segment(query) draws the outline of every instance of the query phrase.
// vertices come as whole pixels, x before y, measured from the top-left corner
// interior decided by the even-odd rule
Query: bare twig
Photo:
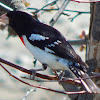
[[[56,3],[58,1],[54,1],[44,6],[40,9],[34,8],[26,8],[29,10],[37,10],[33,13],[38,13],[40,11],[58,11],[59,9],[60,8],[55,9],[50,9],[52,8],[49,9],[44,7],[46,7],[52,4],[52,5]],[[3,9],[3,11],[12,11],[14,9],[0,2],[0,7],[4,8]],[[71,12],[73,12],[83,14],[90,14],[90,12],[86,11],[78,11],[65,9],[64,11]]]
[[[33,13],[39,13],[37,12],[41,11],[46,7],[50,5],[52,5],[57,4],[55,3],[59,0],[54,0],[56,1],[53,1],[42,7],[41,9],[37,9],[35,8],[36,11]]]
[[[24,68],[22,67],[7,61],[1,58],[0,57],[0,62],[12,67],[21,71],[28,74],[32,75],[32,71]],[[51,80],[55,79],[56,81],[56,77],[44,75],[37,73],[36,72],[36,76],[41,78]]]
[[[69,1],[70,0],[65,0],[60,8],[53,18],[51,19],[50,24],[52,27],[54,24],[63,12],[66,6],[68,5]]]
[[[33,89],[33,88],[29,90],[28,90],[25,95],[21,100],[26,100],[26,99],[30,93],[34,92],[35,90],[36,92],[36,88]]]
[[[66,12],[70,12],[81,13],[82,15],[82,13],[86,14],[90,14],[90,12],[88,11],[82,11],[72,10],[64,9],[64,13],[66,10]],[[58,11],[60,9],[58,8],[53,9],[49,8],[51,9],[46,8],[42,8],[44,9],[40,9],[43,11]],[[26,9],[33,10],[41,10],[34,8],[28,8]]]
[[[81,15],[81,12],[77,13],[73,18],[69,18],[71,21],[72,23],[73,21],[77,16]]]
[[[53,80],[51,82],[63,82],[74,85],[81,86],[81,81],[80,83],[79,79],[63,78],[61,81],[59,80],[58,79],[58,78],[54,76],[49,76],[51,75],[47,76],[49,75],[45,75],[38,73],[36,73],[36,77],[37,77],[48,80]],[[20,66],[19,66],[7,61],[0,58],[0,62],[12,67],[21,71],[28,74],[32,75],[32,72],[31,71]],[[99,73],[99,75],[91,76],[89,77],[92,78],[99,77],[100,75]],[[23,78],[29,79],[30,78],[22,77]],[[47,82],[46,81],[44,81],[43,79],[43,83],[44,82]],[[88,79],[86,78],[81,78],[84,79]],[[42,81],[42,80],[40,81],[41,83]],[[47,81],[48,82],[49,82],[51,81]],[[37,79],[36,81],[38,81]]]
[[[17,80],[29,86],[38,88],[50,91],[58,93],[71,95],[74,94],[80,94],[87,93],[87,92],[83,90],[84,91],[72,92],[65,92],[52,89],[49,88],[36,85],[33,85],[26,82],[20,79],[13,75],[1,64],[0,65],[10,76],[11,76]]]
[[[2,7],[4,11],[13,11],[13,9],[0,2],[0,7]]]
[[[65,78],[61,79],[63,80],[36,80],[35,78],[34,81],[39,82],[65,82],[69,81],[70,82],[78,80],[77,81],[78,85],[77,83],[76,86],[82,86],[78,84],[81,84],[81,81],[80,83],[79,79]],[[34,79],[32,79],[25,77],[20,77],[22,78],[30,80],[32,80]],[[86,79],[85,77],[84,79]],[[72,84],[74,85],[76,84]],[[70,83],[69,82],[69,84],[70,84]]]
[[[72,45],[79,45],[86,44],[86,39],[82,39],[80,40],[68,40],[68,42]]]
[[[3,58],[0,58],[0,62],[12,67],[21,71],[28,74],[32,75],[32,71],[24,68],[22,67],[7,61],[2,59]],[[45,75],[38,73],[36,73],[36,77],[37,77],[48,80],[58,80],[58,78],[54,76],[49,76],[51,75],[47,76],[49,75]],[[67,78],[63,78],[62,81],[69,84],[76,85],[80,85],[82,84],[78,81],[80,80],[76,80],[69,78],[65,79]],[[65,80],[66,80],[66,81],[65,82]],[[74,80],[74,81],[73,82],[73,80]]]
[[[91,3],[100,2],[100,0],[70,0],[73,1],[80,3]]]

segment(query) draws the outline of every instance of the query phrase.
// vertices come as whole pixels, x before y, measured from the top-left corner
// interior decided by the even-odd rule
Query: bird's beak
[[[4,15],[0,16],[0,22],[7,24],[9,24],[9,17],[8,19],[7,14],[2,14]]]

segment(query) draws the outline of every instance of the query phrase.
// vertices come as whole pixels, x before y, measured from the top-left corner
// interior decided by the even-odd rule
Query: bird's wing
[[[34,28],[33,33],[34,34],[30,33],[32,34],[27,34],[28,39],[31,44],[38,47],[43,50],[44,50],[49,53],[53,54],[59,57],[69,60],[73,62],[77,62],[78,63],[81,59],[76,53],[72,47],[61,34],[60,32],[53,28],[49,26],[46,25],[42,26],[41,27],[39,26]]]

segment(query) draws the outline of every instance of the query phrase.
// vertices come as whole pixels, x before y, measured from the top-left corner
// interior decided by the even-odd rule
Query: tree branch
[[[11,11],[12,11],[14,10],[10,7],[9,7],[6,5],[0,2],[0,8],[1,10],[6,12]]]
[[[53,18],[51,19],[50,24],[52,27],[54,24],[63,12],[66,6],[68,5],[69,1],[70,0],[65,0],[60,8]]]
[[[65,92],[52,89],[45,87],[36,85],[32,85],[20,79],[13,75],[4,67],[2,66],[4,65],[0,64],[1,67],[11,76],[17,80],[29,86],[38,88],[50,91],[63,94],[71,95],[76,94],[80,94],[87,93],[87,92],[83,90],[84,91],[72,92]]]
[[[32,71],[24,68],[22,67],[7,61],[2,59],[3,58],[0,58],[0,62],[5,64],[9,66],[19,70],[30,75],[32,75]],[[63,82],[70,84],[77,85],[77,86],[81,86],[80,82],[78,81],[80,80],[76,80],[69,78],[65,79],[67,78],[63,78],[62,81]],[[59,80],[57,77],[53,76],[44,75],[39,73],[36,73],[36,77],[43,78],[41,79],[53,80]],[[60,81],[58,81],[58,82],[59,82]]]

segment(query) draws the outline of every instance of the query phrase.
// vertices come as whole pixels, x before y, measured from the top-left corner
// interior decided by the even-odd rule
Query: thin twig
[[[70,0],[72,1],[80,3],[91,3],[100,2],[99,0],[85,0],[87,1],[83,0]]]
[[[0,57],[0,62],[12,67],[21,71],[28,74],[32,75],[32,71],[24,68],[15,64],[12,63],[1,58]],[[38,73],[36,73],[36,76],[40,78],[51,80],[55,79],[56,81],[56,77],[52,76],[45,75]]]
[[[63,4],[62,5],[59,9],[58,11],[52,19],[51,18],[50,25],[53,26],[54,24],[63,12],[66,6],[68,5],[69,1],[70,0],[64,0]]]
[[[56,1],[51,2],[44,6],[40,9],[38,9],[33,13],[37,13],[42,10],[46,7],[50,5],[52,5],[57,4],[55,3],[59,0],[54,0]],[[36,8],[35,7],[35,9],[36,9]]]
[[[4,11],[12,11],[14,10],[10,7],[9,7],[6,5],[0,2],[0,7],[4,8]]]
[[[26,99],[30,93],[34,92],[35,90],[36,92],[36,87],[35,89],[31,88],[33,89],[28,90],[25,95],[21,100],[26,100]]]
[[[0,62],[12,67],[21,71],[28,74],[32,75],[32,71],[24,68],[22,67],[7,61],[1,58],[0,57]],[[36,73],[36,77],[37,77],[48,80],[58,80],[58,78],[54,76],[49,76],[51,75],[47,76],[49,75],[45,75],[38,73]],[[80,82],[78,80],[74,81],[72,80],[74,79],[68,78],[67,80],[65,78],[62,79],[63,82],[74,85],[80,85]],[[63,81],[64,80],[66,80],[66,81]]]
[[[81,80],[77,78],[76,79],[66,78],[68,79],[58,80],[35,80],[35,78],[34,81],[39,82],[61,82],[72,81]],[[80,78],[84,80],[85,79],[89,79],[89,77],[92,78],[100,77],[100,74],[96,75],[87,77],[82,78]],[[25,77],[20,77],[26,79],[33,80],[33,79],[32,79]],[[80,84],[80,81],[76,81],[79,82]]]
[[[22,77],[20,78],[22,78],[35,81],[38,82],[64,82],[69,81],[69,85],[71,80],[72,83],[72,81],[76,81],[77,80],[77,83],[79,84],[76,84],[78,87],[80,83],[81,84],[82,83],[78,80],[80,79],[75,79],[68,78],[64,78],[61,80],[38,80],[34,79],[34,80],[27,77],[20,76]],[[74,82],[72,85],[75,85]]]
[[[32,72],[29,70],[17,65],[7,61],[1,58],[0,57],[0,62],[12,67],[21,71],[28,74],[32,75]],[[52,82],[57,82],[55,81],[59,82],[60,80],[57,80],[59,79],[54,76],[51,76],[45,75],[38,73],[36,73],[36,77],[37,77],[48,80],[52,80]],[[64,78],[61,80],[61,82],[63,82],[74,85],[80,85],[79,79],[75,79],[67,78],[68,79]],[[99,73],[98,75],[90,76],[90,78],[92,78],[99,77],[100,75]],[[87,77],[83,78],[81,79],[87,79]],[[28,79],[30,78],[22,77]]]
[[[80,12],[73,17],[74,18],[69,18],[71,21],[72,23],[73,21],[77,16],[81,15],[81,12]]]
[[[0,65],[10,76],[23,83],[29,86],[38,88],[50,91],[58,93],[70,95],[75,94],[80,94],[87,93],[87,91],[86,91],[82,90],[84,91],[72,92],[65,92],[52,89],[49,88],[36,85],[33,85],[26,82],[20,79],[13,75],[1,64]]]
[[[68,42],[72,45],[81,45],[86,44],[86,39],[82,39],[80,40],[68,40]]]
[[[88,11],[81,11],[71,10],[65,9],[64,12],[66,11],[69,12],[82,13],[86,14],[90,14],[90,12]],[[41,9],[42,11],[58,11],[59,9],[58,8],[54,9],[49,8],[51,9],[46,8],[42,8],[44,9]],[[35,8],[28,8],[26,9],[32,10],[41,10],[39,9]]]

